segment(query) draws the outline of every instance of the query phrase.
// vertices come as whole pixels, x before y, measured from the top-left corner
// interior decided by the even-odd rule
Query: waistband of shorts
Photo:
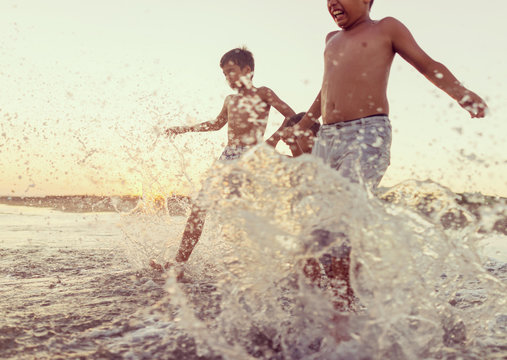
[[[391,123],[387,114],[376,114],[372,115],[362,118],[356,119],[333,123],[331,124],[323,124],[321,128],[341,128],[351,126],[362,126],[380,122],[381,121],[387,122],[389,124]]]
[[[236,151],[240,152],[247,151],[249,149],[253,147],[251,146],[234,146],[226,145],[223,151]]]

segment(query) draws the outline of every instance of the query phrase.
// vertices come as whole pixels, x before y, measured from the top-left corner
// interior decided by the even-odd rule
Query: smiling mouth
[[[333,10],[332,13],[333,16],[336,17],[343,15],[345,13],[341,10]]]

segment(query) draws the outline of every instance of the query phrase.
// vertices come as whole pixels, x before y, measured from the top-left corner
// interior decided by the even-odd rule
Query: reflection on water
[[[493,231],[506,212],[505,203],[486,204],[473,208],[464,206],[454,194],[434,183],[407,182],[384,192],[380,199],[369,196],[357,185],[350,184],[306,156],[292,161],[260,148],[233,164],[219,164],[204,187],[208,195],[203,202],[210,209],[202,238],[184,269],[183,279],[177,282],[174,270],[161,274],[146,268],[149,260],[167,261],[174,257],[185,220],[144,203],[129,213],[64,213],[46,209],[0,206],[0,319],[0,349],[3,358],[183,359],[506,359],[507,311],[505,299],[507,280],[506,235]],[[350,248],[350,265],[349,280],[353,294],[350,303],[342,302],[346,282],[333,277],[329,269],[331,258],[347,257]],[[317,261],[318,281],[310,281],[302,271],[309,258]]]

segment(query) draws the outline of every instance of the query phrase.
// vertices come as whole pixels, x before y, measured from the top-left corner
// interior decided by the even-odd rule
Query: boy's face
[[[337,25],[342,28],[346,29],[353,24],[361,17],[369,14],[369,6],[370,0],[327,0],[328,10]]]
[[[252,72],[250,66],[246,66],[241,69],[240,66],[230,61],[222,67],[223,72],[230,87],[234,89],[238,89],[243,87],[247,87],[251,86]]]

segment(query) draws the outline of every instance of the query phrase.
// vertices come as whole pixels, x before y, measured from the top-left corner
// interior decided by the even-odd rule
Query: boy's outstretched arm
[[[215,131],[221,129],[226,124],[228,120],[227,113],[227,105],[230,100],[229,95],[225,100],[223,107],[220,113],[215,120],[210,121],[195,125],[191,126],[178,126],[169,128],[165,130],[166,135],[170,136],[190,132],[196,132]]]
[[[284,127],[284,123],[274,134],[277,135],[285,142],[289,144],[295,142],[295,138],[300,135],[306,133],[314,123],[318,121],[321,116],[321,92],[319,91],[318,95],[309,109],[301,120],[295,126],[289,127]]]
[[[393,18],[387,18],[381,21],[383,21],[391,38],[393,50],[398,53],[434,84],[445,92],[460,104],[461,107],[468,111],[473,118],[481,118],[485,116],[487,105],[483,99],[473,92],[464,87],[444,65],[434,60],[423,51],[416,42],[408,29],[400,22]]]
[[[259,90],[260,94],[263,100],[269,105],[275,108],[279,112],[287,119],[295,115],[294,111],[288,104],[283,101],[269,88],[264,87]]]
[[[278,112],[284,116],[284,121],[282,124],[281,128],[283,128],[284,124],[293,116],[296,114],[292,108],[288,104],[283,101],[270,89],[266,87],[258,88],[258,94],[265,103],[275,108]],[[278,142],[280,140],[280,136],[276,132],[265,142],[274,147]]]

